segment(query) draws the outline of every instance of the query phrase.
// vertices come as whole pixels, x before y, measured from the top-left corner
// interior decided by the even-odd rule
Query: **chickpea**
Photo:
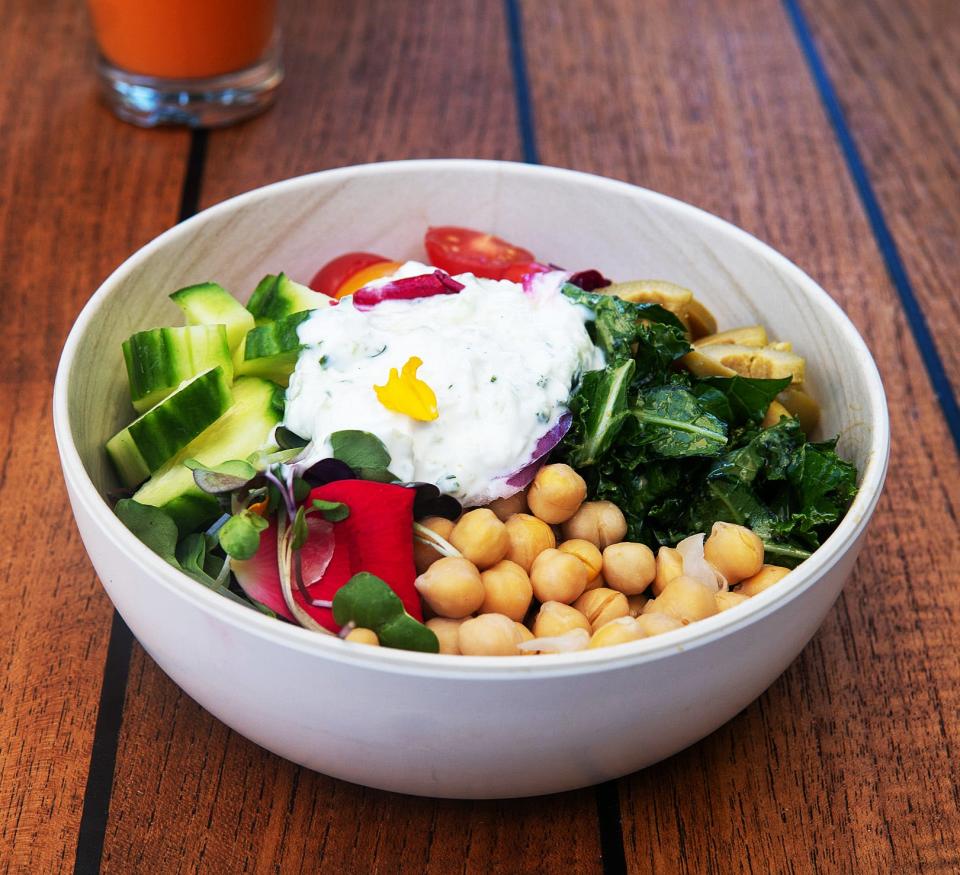
[[[519,565],[514,562],[505,559],[480,574],[485,591],[485,599],[479,610],[480,614],[491,613],[503,614],[518,622],[523,619],[531,603],[533,592],[527,572]]]
[[[526,641],[533,640],[535,636],[522,622],[515,622],[519,636],[520,634],[521,643]]]
[[[435,561],[442,555],[434,548],[415,538],[414,543],[414,559],[417,573],[421,574]],[[450,535],[454,527],[454,522],[442,517],[428,517],[420,521],[421,525],[436,533],[445,540],[449,541]]]
[[[585,592],[572,605],[585,616],[590,624],[591,630],[595,632],[609,621],[629,615],[629,604],[627,598],[624,594],[610,588],[598,588]]]
[[[652,587],[652,591],[655,597],[659,595],[671,580],[683,574],[683,558],[679,551],[672,547],[661,546],[657,554],[656,563],[656,575]]]
[[[343,639],[349,642],[374,646],[379,646],[379,641],[378,637],[374,631],[370,629],[362,627],[356,627]]]
[[[580,611],[568,605],[554,601],[548,601],[542,604],[533,624],[533,633],[536,638],[554,637],[559,636],[576,629],[582,629],[589,634],[591,630],[589,621]]]
[[[463,618],[475,612],[484,603],[485,591],[479,572],[474,564],[462,557],[443,557],[431,565],[425,572],[416,578],[415,587],[431,609],[440,617],[456,619]]]
[[[591,638],[588,649],[593,649],[627,643],[645,637],[642,629],[634,617],[624,616],[610,621],[596,630]]]
[[[716,604],[719,612],[722,612],[738,605],[748,600],[748,596],[737,592],[729,591],[716,592],[715,598]]]
[[[436,617],[428,620],[424,624],[435,633],[439,642],[441,654],[460,655],[459,640],[459,628],[465,620]]]
[[[636,595],[644,592],[653,581],[656,574],[656,562],[652,550],[644,544],[631,542],[621,542],[607,546],[603,552],[603,574],[608,586],[629,595]]]
[[[685,576],[681,576],[671,581],[660,595],[645,606],[643,614],[662,613],[675,617],[685,625],[718,613],[714,592],[698,581]]]
[[[549,464],[539,470],[527,493],[527,502],[532,513],[547,523],[558,524],[567,520],[577,512],[586,497],[587,489],[584,479],[572,468],[565,464]]]
[[[527,513],[528,507],[525,491],[520,491],[511,496],[494,500],[487,506],[501,521],[506,522],[513,515],[517,513]]]
[[[588,591],[603,587],[606,587],[606,583],[603,578],[601,574],[596,577],[592,580],[588,582],[585,588],[585,591]]]
[[[645,613],[637,618],[637,622],[646,637],[650,637],[668,632],[683,627],[683,623],[674,617],[663,613]]]
[[[459,627],[459,646],[461,654],[481,656],[502,656],[519,655],[517,645],[522,639],[514,621],[502,614],[490,613],[466,620]]]
[[[629,609],[629,614],[634,617],[638,617],[642,613],[645,606],[650,600],[646,594],[640,594],[638,595],[632,595],[627,597]]]
[[[627,524],[623,514],[616,505],[608,501],[590,501],[582,504],[577,512],[561,526],[564,539],[585,539],[602,550],[611,544],[622,541],[626,534]]]
[[[599,549],[591,542],[581,539],[571,539],[560,544],[558,548],[561,552],[568,553],[577,557],[586,565],[588,573],[587,589],[596,588],[592,584],[597,580],[602,569],[602,555]],[[603,585],[601,580],[597,585]]]
[[[730,584],[734,584],[758,573],[763,565],[764,549],[762,540],[748,528],[738,525],[718,521],[714,523],[710,535],[704,543],[704,558],[721,573]]]
[[[741,582],[736,591],[738,594],[750,597],[758,594],[781,580],[789,573],[790,569],[773,565],[763,565],[759,571]]]
[[[577,599],[585,590],[588,573],[584,564],[575,556],[552,548],[542,552],[534,561],[530,571],[530,579],[534,594],[540,602],[554,601],[570,603]]]
[[[464,557],[472,562],[481,570],[492,566],[505,557],[509,546],[509,537],[504,523],[500,521],[492,511],[486,508],[478,508],[463,515],[454,527],[448,540]]]
[[[532,515],[524,513],[517,513],[510,517],[505,524],[509,541],[506,558],[519,565],[528,573],[536,557],[545,550],[556,546],[555,536],[549,525]]]

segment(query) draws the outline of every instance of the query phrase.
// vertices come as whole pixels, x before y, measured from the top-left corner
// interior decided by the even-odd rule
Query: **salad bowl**
[[[778,677],[814,635],[852,570],[881,491],[888,459],[889,431],[883,387],[867,347],[845,314],[815,282],[787,259],[745,232],[688,204],[620,182],[557,168],[475,160],[421,160],[340,168],[276,183],[216,205],[163,234],[133,255],[106,280],[79,315],[63,349],[54,392],[54,424],[67,491],[84,545],[108,595],[139,641],[161,668],[196,701],[239,733],[283,757],[329,775],[376,788],[435,797],[486,798],[548,794],[605,781],[645,767],[689,746],[735,716]],[[120,343],[134,331],[168,323],[177,311],[165,292],[212,278],[242,295],[265,273],[283,271],[304,283],[327,258],[347,250],[389,251],[399,257],[422,258],[421,239],[426,225],[469,224],[520,242],[547,259],[575,269],[597,267],[612,277],[664,277],[694,290],[725,326],[762,322],[777,336],[788,337],[808,361],[807,385],[822,407],[821,436],[839,435],[838,452],[860,469],[859,492],[848,513],[825,543],[782,582],[737,607],[682,629],[617,647],[536,657],[464,657],[350,646],[237,605],[198,584],[164,562],[122,525],[105,496],[117,485],[102,446],[129,415]]]

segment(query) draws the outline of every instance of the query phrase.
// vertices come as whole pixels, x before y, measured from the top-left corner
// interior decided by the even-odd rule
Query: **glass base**
[[[103,96],[114,113],[123,120],[142,127],[173,125],[208,128],[228,125],[257,114],[269,107],[283,78],[283,70],[275,43],[258,63],[237,72],[201,79],[171,79],[134,74],[116,67],[101,56],[97,66]]]

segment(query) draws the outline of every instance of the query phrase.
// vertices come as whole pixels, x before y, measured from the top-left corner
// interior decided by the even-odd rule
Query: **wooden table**
[[[5,537],[0,552],[0,870],[7,872],[350,872],[896,872],[960,870],[960,554],[957,521],[960,510],[960,242],[960,5],[952,0],[723,0],[533,0],[475,3],[459,0],[289,0],[284,7],[288,77],[275,109],[250,123],[218,132],[140,131],[114,120],[95,100],[88,24],[77,0],[0,0],[0,280],[5,356],[0,385],[4,435],[0,488]],[[56,459],[50,419],[51,382],[66,332],[87,297],[122,258],[182,217],[244,190],[288,176],[349,163],[424,156],[480,156],[563,165],[633,181],[702,206],[763,237],[819,280],[850,314],[876,355],[891,402],[893,444],[890,477],[856,573],[816,638],[766,694],[713,736],[659,765],[609,785],[539,800],[470,803],[405,798],[337,782],[280,760],[231,732],[181,693],[131,639],[97,582],[72,522]]]

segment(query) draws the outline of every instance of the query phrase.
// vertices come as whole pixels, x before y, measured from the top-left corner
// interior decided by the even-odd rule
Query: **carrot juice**
[[[197,79],[218,76],[240,70],[256,63],[264,54],[270,44],[275,24],[276,0],[87,0],[101,53],[110,64],[134,74],[171,79]]]

